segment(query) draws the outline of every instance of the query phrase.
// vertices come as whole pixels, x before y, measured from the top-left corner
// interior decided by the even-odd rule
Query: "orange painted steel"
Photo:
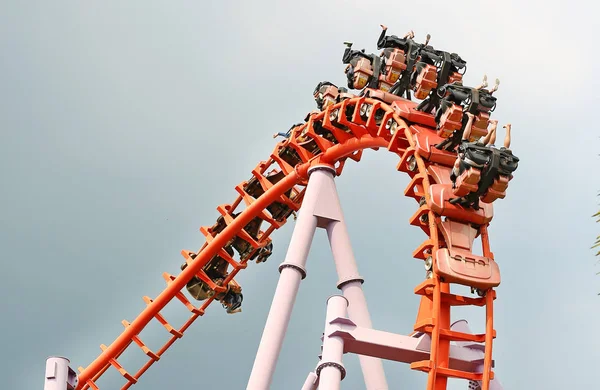
[[[431,316],[433,327],[431,334],[431,342],[430,361],[422,362],[416,362],[411,364],[411,368],[426,367],[430,369],[430,375],[428,376],[427,389],[446,389],[447,378],[437,378],[437,367],[449,367],[449,340],[440,340],[440,329],[450,329],[450,306],[446,304],[442,304],[441,295],[441,291],[449,293],[449,286],[435,278],[434,282],[433,297],[432,301],[433,305]],[[430,184],[426,166],[418,151],[414,150],[414,156],[422,181],[422,186],[426,204],[430,204],[431,202],[429,191]],[[438,231],[436,221],[439,217],[435,215],[431,209],[427,211],[430,236],[430,240],[433,244],[432,253],[438,252],[439,244]],[[416,144],[409,130],[405,129],[406,137],[409,141],[411,147],[416,149]],[[417,317],[417,324],[428,319]]]
[[[168,286],[154,299],[144,297],[148,306],[130,323],[124,320],[125,330],[109,347],[102,346],[102,352],[88,367],[80,369],[78,390],[98,389],[96,382],[109,367],[115,367],[128,382],[121,389],[128,389],[146,372],[207,308],[217,295],[212,296],[196,308],[181,292],[194,275],[221,290],[202,270],[217,255],[222,256],[233,268],[221,285],[226,286],[247,264],[253,253],[270,242],[269,235],[285,223],[287,219],[277,220],[266,209],[276,201],[292,210],[299,210],[304,192],[296,187],[307,185],[309,167],[319,164],[328,164],[335,167],[337,175],[341,174],[347,159],[360,160],[364,149],[386,148],[400,157],[399,170],[409,174],[411,181],[404,194],[419,201],[420,208],[410,220],[411,225],[420,226],[429,237],[412,255],[423,260],[429,256],[434,259],[439,248],[450,246],[440,234],[441,217],[430,208],[433,203],[430,194],[432,180],[443,180],[431,175],[428,170],[429,165],[443,168],[448,165],[429,161],[420,154],[421,147],[416,140],[417,133],[430,132],[429,138],[436,140],[435,130],[428,126],[432,119],[425,115],[416,116],[409,106],[415,103],[402,100],[402,110],[372,98],[354,97],[327,107],[324,111],[312,114],[307,122],[294,129],[288,139],[279,143],[268,160],[260,163],[252,172],[264,192],[255,198],[244,190],[247,181],[235,187],[240,194],[232,204],[219,206],[218,210],[225,218],[226,227],[214,235],[209,228],[200,228],[206,238],[206,242],[193,259],[187,251],[182,251],[188,265],[178,276],[162,274]],[[482,298],[470,298],[451,294],[449,284],[440,279],[434,266],[432,279],[427,279],[414,290],[416,294],[422,295],[414,330],[429,333],[431,337],[430,360],[413,363],[411,368],[428,372],[427,390],[445,390],[448,376],[482,381],[482,390],[489,390],[489,380],[493,378],[492,365],[493,313],[494,289],[487,290]],[[485,341],[484,373],[479,374],[449,370],[449,347],[452,340]],[[457,305],[486,306],[486,335],[468,335],[450,330],[450,307]],[[152,319],[157,319],[172,336],[156,353],[147,348],[138,336]],[[150,359],[132,376],[116,361],[132,343],[136,344]],[[180,329],[176,329],[159,313],[175,297],[193,313]],[[236,261],[223,250],[237,236],[254,242],[252,253]],[[257,217],[271,225],[268,229],[260,232],[256,241],[243,228]],[[484,256],[494,259],[490,250],[486,224],[479,227]],[[267,180],[266,174],[272,165],[285,176],[274,184]],[[424,122],[412,127],[407,118],[422,118]],[[243,203],[247,207],[234,217],[235,209]],[[285,196],[290,190],[295,190],[295,196]],[[409,159],[414,159],[415,165],[411,170]],[[362,114],[363,105],[368,108]],[[452,161],[446,157],[441,161]]]

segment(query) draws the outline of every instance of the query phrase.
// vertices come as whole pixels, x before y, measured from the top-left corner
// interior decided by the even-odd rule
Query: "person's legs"
[[[496,130],[498,121],[496,120],[489,120],[490,126],[486,135],[482,140],[483,145],[490,146],[494,145],[496,137]]]
[[[496,91],[498,90],[499,84],[500,82],[498,78],[495,80],[495,84],[494,86],[490,91],[490,95],[491,95]]]
[[[479,90],[488,86],[487,79],[487,75],[484,75],[483,82],[474,88],[475,90]]]
[[[510,148],[511,140],[511,133],[510,135],[511,128],[511,124],[509,123],[503,126],[506,130],[506,133],[504,141],[504,146],[507,150],[508,149]]]
[[[468,140],[470,137],[473,123],[474,119],[474,115],[471,113],[467,112],[466,114],[468,118],[468,119],[467,123],[463,132],[462,139],[464,141]]]
[[[457,158],[454,163],[451,173],[450,178],[452,182],[452,187],[454,190],[456,181],[460,173],[460,157],[457,157]]]
[[[460,158],[457,158],[454,163],[453,170],[457,176],[458,176],[460,165]]]
[[[277,138],[279,136],[286,138],[289,138],[290,133],[289,132],[283,133],[284,132],[279,132],[274,134],[273,133],[273,138]]]
[[[496,137],[496,130],[494,127],[494,130],[493,130],[491,138],[488,145],[486,146],[493,146],[495,145]]]
[[[383,47],[386,42],[386,36],[387,26],[381,24],[382,31],[378,39],[378,47]]]

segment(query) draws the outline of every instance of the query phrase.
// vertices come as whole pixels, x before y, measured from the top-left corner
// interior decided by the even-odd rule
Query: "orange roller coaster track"
[[[500,283],[497,268],[489,243],[487,229],[492,217],[492,205],[485,202],[479,210],[470,209],[448,202],[451,191],[450,172],[457,154],[432,147],[443,139],[436,134],[433,116],[416,110],[413,102],[400,98],[388,102],[366,97],[352,97],[327,107],[323,111],[311,113],[306,122],[294,128],[289,138],[277,144],[271,156],[258,164],[252,172],[252,178],[234,187],[239,194],[233,203],[219,206],[221,229],[206,226],[200,229],[207,239],[198,252],[182,251],[187,265],[179,275],[163,274],[167,287],[155,298],[143,297],[148,305],[132,322],[123,321],[125,328],[119,337],[108,346],[101,345],[102,352],[90,365],[79,370],[77,390],[98,389],[96,382],[112,365],[127,380],[122,389],[130,388],[197,319],[235,277],[259,251],[270,244],[270,234],[285,223],[293,211],[301,208],[310,167],[324,164],[334,166],[337,175],[341,174],[346,160],[360,161],[363,150],[384,148],[398,155],[400,160],[397,169],[408,174],[411,180],[404,194],[415,199],[420,207],[410,219],[410,224],[421,228],[428,237],[414,252],[413,256],[431,264],[431,271],[426,279],[415,288],[415,293],[422,296],[414,330],[431,335],[430,360],[413,362],[411,368],[429,373],[427,390],[445,389],[449,376],[480,382],[483,389],[488,390],[494,375],[492,369],[493,312],[494,288]],[[485,344],[482,373],[473,373],[450,368],[450,341],[467,341]],[[451,330],[450,307],[459,305],[486,306],[486,332],[480,336]],[[482,264],[492,271],[485,279],[478,274],[467,272],[452,278],[448,270],[440,268],[443,253],[454,255],[458,252],[467,254],[463,259]],[[158,351],[151,351],[137,335],[153,320],[158,320],[171,335]],[[131,374],[117,360],[125,350],[134,344],[150,358],[137,372]],[[175,300],[189,308],[191,315],[181,328],[175,329],[161,314],[161,310]],[[195,277],[215,291],[198,307],[184,295],[185,287]],[[207,274],[204,269],[215,256],[223,258],[231,268],[224,280],[217,284]],[[242,258],[235,259],[227,250],[234,240],[242,239],[251,246]],[[450,294],[450,283],[457,283],[477,289],[479,298]],[[269,227],[252,236],[245,228],[256,218]],[[469,255],[476,236],[482,240],[483,256]],[[285,211],[282,215],[276,215],[274,205]]]

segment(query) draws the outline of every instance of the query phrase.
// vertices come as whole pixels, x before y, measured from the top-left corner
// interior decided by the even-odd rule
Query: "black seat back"
[[[500,158],[499,173],[507,176],[514,172],[518,168],[518,164],[519,160],[518,157],[514,156],[511,151],[507,149],[501,148],[499,151]]]
[[[463,152],[465,158],[466,158],[481,166],[486,164],[489,162],[493,152],[490,148],[482,145],[475,142],[471,142],[465,143],[459,146],[459,153]]]

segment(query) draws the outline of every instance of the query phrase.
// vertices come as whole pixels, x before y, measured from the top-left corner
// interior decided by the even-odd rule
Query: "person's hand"
[[[509,123],[506,124],[502,127],[505,128],[509,130],[511,129],[511,124]]]
[[[382,24],[380,24],[381,28],[385,31],[387,30],[387,26],[386,26]]]

